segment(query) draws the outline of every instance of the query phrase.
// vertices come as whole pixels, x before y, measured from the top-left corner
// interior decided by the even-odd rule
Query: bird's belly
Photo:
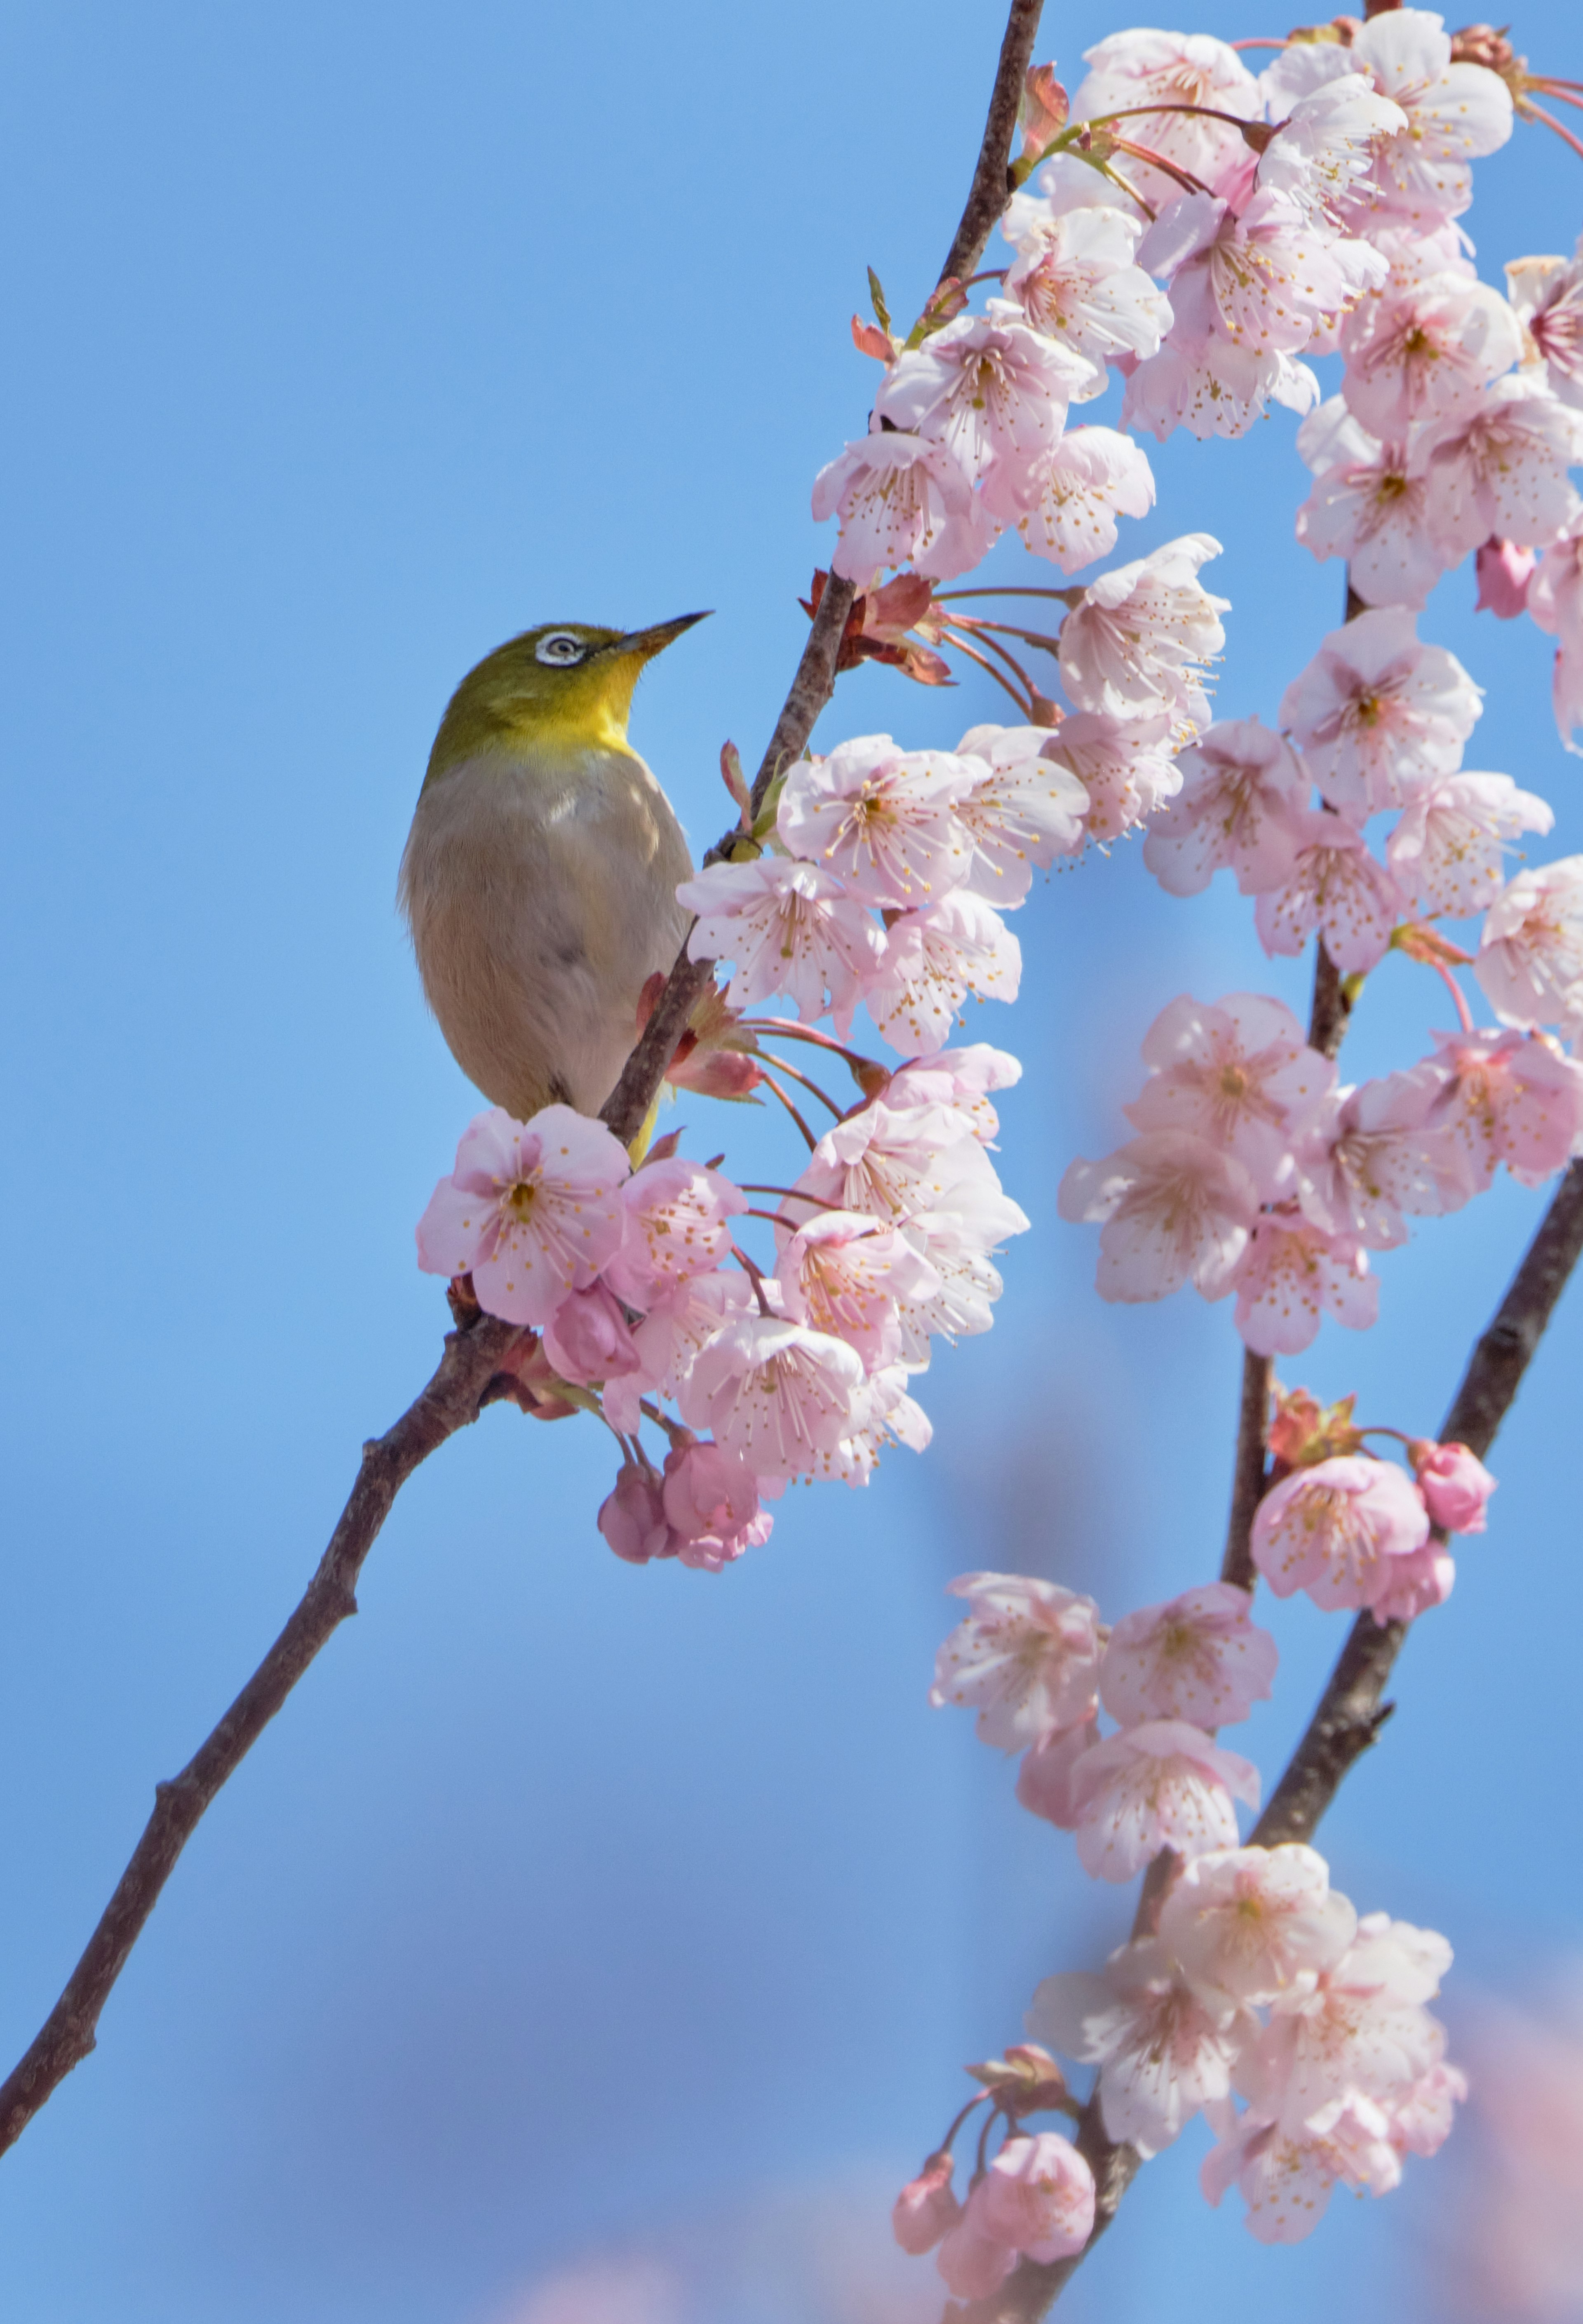
[[[687,919],[673,891],[691,868],[684,839],[658,787],[636,761],[633,773],[592,790],[526,783],[492,767],[459,769],[420,799],[402,868],[402,893],[426,993],[457,1062],[485,1095],[521,1120],[555,1101],[594,1114],[612,1089],[637,1036],[636,1004],[646,978],[674,961]]]

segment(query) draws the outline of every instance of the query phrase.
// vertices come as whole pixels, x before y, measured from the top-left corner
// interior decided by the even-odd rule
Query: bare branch
[[[357,1610],[354,1591],[360,1571],[402,1483],[453,1433],[475,1420],[495,1377],[520,1335],[518,1327],[477,1314],[464,1327],[447,1335],[441,1361],[427,1387],[387,1434],[366,1443],[356,1480],[322,1559],[300,1601],[262,1663],[191,1760],[174,1779],[156,1785],[154,1810],[102,1917],[63,1992],[31,2047],[0,2089],[0,2153],[11,2145],[72,2068],[94,2049],[99,2015],[185,1844],[205,1812],[338,1626]]]
[[[1275,1360],[1245,1347],[1238,1429],[1234,1464],[1232,1497],[1220,1579],[1251,1591],[1256,1580],[1249,1545],[1254,1517],[1266,1486],[1265,1450],[1269,1405]]]
[[[965,281],[974,272],[1012,190],[1008,174],[1010,146],[1042,10],[1042,0],[1012,0],[974,176],[966,204],[940,277]]]
[[[1338,1054],[1349,1021],[1353,1002],[1321,936],[1318,941],[1308,1044],[1332,1061]]]

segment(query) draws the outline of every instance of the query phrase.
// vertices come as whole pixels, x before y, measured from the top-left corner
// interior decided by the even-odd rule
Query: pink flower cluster
[[[986,2168],[975,2177],[965,2206],[954,2196],[953,2155],[946,2149],[930,2157],[919,2177],[902,2190],[893,2209],[893,2231],[903,2250],[917,2256],[939,2246],[936,2264],[949,2289],[961,2300],[987,2297],[1003,2282],[1021,2255],[1045,2263],[1081,2252],[1092,2230],[1097,2190],[1090,2164],[1067,2139],[1053,2132],[1030,2135],[1016,2129]]]
[[[1447,1599],[1454,1581],[1454,1562],[1431,1531],[1474,1533],[1486,1529],[1486,1508],[1496,1481],[1466,1445],[1415,1441],[1409,1448],[1416,1476],[1411,1480],[1395,1464],[1357,1453],[1331,1457],[1298,1468],[1274,1486],[1258,1505],[1250,1536],[1253,1561],[1279,1597],[1302,1590],[1325,1610],[1367,1608],[1377,1620],[1409,1620]]]
[[[1164,1846],[1187,1858],[1237,1843],[1236,1799],[1258,1806],[1258,1774],[1248,1761],[1216,1745],[1213,1729],[1246,1717],[1254,1701],[1268,1697],[1277,1658],[1273,1639],[1250,1620],[1247,1593],[1217,1582],[1128,1615],[1107,1631],[1093,1600],[1052,1583],[1016,1575],[974,1573],[950,1585],[971,1609],[940,1650],[930,1702],[975,1708],[980,1738],[1005,1750],[1025,1752],[1017,1796],[1034,1813],[1074,1833],[1079,1858],[1092,1877],[1127,1881]],[[1100,1704],[1120,1725],[1102,1740],[1099,1724]]]
[[[1262,1354],[1294,1353],[1311,1343],[1324,1313],[1356,1329],[1375,1322],[1378,1291],[1368,1255],[1406,1240],[1408,1216],[1450,1213],[1488,1186],[1500,1164],[1531,1185],[1562,1167],[1583,1136],[1583,1069],[1536,1028],[1438,1034],[1433,1053],[1413,1068],[1353,1087],[1339,1087],[1334,1066],[1307,1046],[1289,1010],[1267,996],[1231,995],[1214,1007],[1181,998],[1161,1013],[1141,1049],[1151,1077],[1127,1112],[1141,1134],[1101,1161],[1073,1161],[1059,1187],[1061,1215],[1101,1226],[1098,1288],[1110,1300],[1154,1300],[1190,1281],[1210,1300],[1236,1293],[1235,1323],[1246,1344]]]

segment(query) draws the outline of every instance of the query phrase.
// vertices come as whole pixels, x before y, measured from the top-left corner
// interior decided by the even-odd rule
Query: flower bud
[[[918,2177],[903,2188],[893,2207],[892,2222],[896,2241],[909,2255],[919,2256],[930,2250],[959,2220],[962,2212],[953,2188],[953,2163],[951,2153],[943,2150],[929,2157]]]
[[[658,1477],[629,1460],[623,1462],[613,1489],[598,1513],[597,1527],[613,1552],[627,1563],[641,1563],[676,1554],[680,1544],[667,1520]]]
[[[1421,1492],[1432,1523],[1452,1533],[1477,1533],[1486,1529],[1486,1507],[1497,1481],[1468,1447],[1460,1443],[1438,1443],[1426,1440],[1414,1440],[1408,1447]]]

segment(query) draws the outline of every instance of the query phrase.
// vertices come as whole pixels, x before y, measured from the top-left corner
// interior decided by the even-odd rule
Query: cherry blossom
[[[1202,666],[1219,653],[1225,639],[1219,615],[1229,603],[1206,592],[1196,577],[1203,563],[1220,553],[1220,545],[1207,534],[1194,533],[1167,543],[1146,557],[1097,578],[1063,624],[1058,643],[1063,684],[1079,709],[1121,719],[1146,717],[1163,712],[1198,724],[1207,724],[1207,705],[1201,688]]]
[[[1400,445],[1384,445],[1369,434],[1339,398],[1330,400],[1310,415],[1298,430],[1298,450],[1316,476],[1313,490],[1296,515],[1297,536],[1320,560],[1339,557],[1348,561],[1349,585],[1367,605],[1422,606],[1434,584],[1455,559],[1435,528],[1433,493],[1422,456]]]
[[[1155,818],[1144,843],[1144,862],[1169,893],[1181,896],[1200,893],[1220,866],[1231,868],[1244,894],[1281,886],[1291,874],[1296,853],[1295,821],[1309,798],[1306,778],[1287,742],[1252,718],[1213,724],[1179,756],[1182,788]]]
[[[1583,525],[1545,550],[1527,590],[1527,610],[1542,631],[1559,639],[1552,679],[1552,701],[1557,730],[1564,747],[1574,755],[1583,755],[1570,737],[1583,723]]]
[[[1485,1190],[1501,1162],[1523,1184],[1537,1185],[1564,1166],[1583,1127],[1583,1067],[1560,1053],[1542,1035],[1513,1029],[1499,1035],[1486,1031],[1437,1035],[1437,1064],[1448,1078],[1429,1118],[1459,1150],[1476,1192]]]
[[[1251,1553],[1256,1565],[1281,1598],[1302,1589],[1325,1610],[1368,1606],[1390,1585],[1389,1566],[1424,1545],[1431,1524],[1422,1499],[1406,1475],[1392,1463],[1353,1455],[1332,1458],[1295,1471],[1275,1486],[1259,1503],[1252,1528]]]
[[[1433,1111],[1446,1086],[1446,1075],[1432,1061],[1337,1093],[1306,1120],[1295,1146],[1297,1198],[1304,1214],[1329,1235],[1352,1236],[1370,1250],[1396,1248],[1409,1238],[1404,1213],[1438,1216],[1460,1207],[1477,1189],[1461,1154]]]
[[[1455,1562],[1440,1545],[1431,1540],[1415,1553],[1392,1560],[1383,1571],[1381,1583],[1370,1604],[1370,1612],[1378,1623],[1393,1620],[1410,1622],[1448,1600],[1455,1582]]]
[[[1130,2141],[1146,2159],[1170,2144],[1205,2103],[1228,2097],[1236,2050],[1256,2024],[1244,2013],[1208,2008],[1182,1978],[1159,1941],[1146,1941],[1124,1946],[1112,1954],[1103,1973],[1066,1972],[1045,1978],[1036,1989],[1025,2023],[1030,2035],[1069,2058],[1100,2064],[1098,2086],[1106,2133],[1113,2141]]]
[[[1528,257],[1506,263],[1508,297],[1526,333],[1524,364],[1542,378],[1551,393],[1576,410],[1583,410],[1583,240],[1570,260],[1557,256]]]
[[[1259,87],[1239,56],[1227,43],[1206,34],[1185,35],[1147,29],[1112,33],[1083,54],[1089,71],[1072,97],[1072,118],[1081,121],[1149,105],[1199,107],[1250,120],[1259,117]],[[1247,152],[1236,127],[1200,112],[1170,111],[1133,119],[1120,126],[1140,143],[1201,180],[1210,181]],[[1147,164],[1128,161],[1127,176],[1150,201],[1170,200],[1178,189],[1175,181]]]
[[[1368,71],[1377,90],[1398,104],[1408,116],[1405,129],[1383,140],[1375,158],[1374,176],[1384,201],[1401,211],[1459,212],[1471,199],[1469,160],[1496,152],[1512,134],[1513,107],[1511,93],[1498,75],[1478,65],[1451,61],[1451,44],[1440,17],[1426,10],[1404,8],[1366,22],[1353,38],[1348,61]]]
[[[1067,716],[1045,745],[1045,755],[1056,765],[1065,768],[1082,786],[1089,798],[1083,824],[1087,836],[1104,844],[1146,820],[1181,788],[1183,778],[1170,758],[1172,719],[1168,714],[1126,722],[1105,715],[1081,712]]]
[[[746,1277],[733,1269],[689,1277],[650,1305],[641,1320],[632,1327],[632,1339],[640,1359],[640,1371],[605,1379],[602,1399],[603,1413],[612,1426],[630,1434],[640,1425],[642,1396],[655,1391],[674,1397],[687,1376],[698,1350],[714,1334],[724,1319],[741,1313],[752,1300]]]
[[[981,762],[985,770],[972,790],[958,802],[954,812],[975,844],[965,887],[1001,908],[1012,908],[1025,899],[1035,872],[1081,845],[1089,795],[1069,769],[1044,754],[1053,737],[1048,728],[981,726],[971,729],[958,746],[957,755]]]
[[[953,2189],[953,2163],[950,2152],[941,2152],[928,2158],[920,2175],[902,2189],[892,2209],[892,2226],[896,2241],[908,2255],[920,2256],[931,2250],[959,2220],[962,2211]]]
[[[831,559],[832,570],[866,587],[882,569],[911,564],[942,580],[971,568],[983,551],[971,521],[972,484],[947,446],[905,431],[876,429],[822,469],[814,486],[813,513],[816,521],[840,516],[840,539]]]
[[[1528,588],[1539,558],[1535,551],[1494,537],[1480,545],[1476,555],[1477,611],[1489,610],[1499,620],[1514,619],[1527,609]]]
[[[1082,2250],[1093,2227],[1096,2190],[1091,2167],[1067,2139],[1052,2131],[1008,2137],[970,2196],[967,2218],[981,2233],[1038,2262],[1046,2263]]]
[[[1101,1161],[1075,1160],[1063,1175],[1058,1193],[1058,1213],[1067,1221],[1102,1224],[1097,1283],[1102,1297],[1136,1302],[1165,1296],[1190,1278],[1207,1297],[1217,1298],[1228,1288],[1259,1207],[1258,1187],[1244,1167],[1207,1140],[1186,1132],[1168,1131],[1140,1136]]]
[[[1382,441],[1404,439],[1413,424],[1468,414],[1486,389],[1519,360],[1523,351],[1521,327],[1513,309],[1496,290],[1475,279],[1453,273],[1432,276],[1404,293],[1367,301],[1342,326],[1339,343],[1346,363],[1341,396],[1362,428]]]
[[[1092,1600],[1054,1584],[1016,1575],[980,1572],[962,1575],[948,1586],[953,1594],[968,1600],[971,1612],[939,1649],[931,1705],[976,1706],[979,1738],[1006,1751],[1023,1750],[1092,1718],[1100,1653],[1097,1607]]]
[[[1023,1065],[1016,1056],[983,1042],[946,1048],[915,1059],[894,1073],[884,1094],[891,1110],[901,1110],[914,1104],[945,1104],[964,1117],[981,1143],[990,1143],[998,1134],[1000,1121],[989,1094],[1016,1084],[1022,1078]],[[979,753],[989,757],[991,745],[987,738]],[[977,729],[973,733],[988,738],[997,730]]]
[[[1556,542],[1583,513],[1583,503],[1569,480],[1568,468],[1583,456],[1583,410],[1574,410],[1522,375],[1496,381],[1473,409],[1432,429],[1422,441],[1434,502],[1433,522],[1459,558],[1494,536],[1527,548]]]
[[[741,1456],[710,1442],[682,1435],[674,1443],[666,1459],[661,1497],[666,1516],[675,1536],[679,1561],[697,1570],[720,1571],[750,1546],[762,1545],[773,1528],[773,1517],[759,1506],[760,1481]]]
[[[699,916],[688,939],[695,959],[726,958],[736,965],[726,996],[729,1008],[741,1012],[781,993],[791,998],[803,1022],[814,1022],[828,1009],[843,1038],[857,1002],[884,949],[883,933],[861,902],[849,893],[842,879],[813,863],[766,855],[752,862],[713,864],[677,889],[678,900]]]
[[[1284,94],[1273,97],[1265,76],[1271,118],[1280,128],[1258,161],[1258,188],[1280,192],[1314,221],[1336,226],[1349,206],[1347,199],[1356,187],[1367,186],[1377,141],[1407,129],[1407,116],[1400,106],[1374,89],[1367,76],[1345,67],[1339,75],[1297,95],[1288,112]]]
[[[1283,1004],[1260,994],[1231,994],[1214,1006],[1183,996],[1167,1006],[1145,1035],[1140,1055],[1152,1072],[1139,1097],[1123,1110],[1141,1132],[1185,1130],[1217,1146],[1243,1165],[1265,1199],[1274,1196],[1292,1172],[1288,1127],[1293,1113],[1310,1109],[1335,1080],[1335,1066],[1307,1047],[1297,1021]]]
[[[1201,2166],[1201,2187],[1210,2204],[1217,2208],[1228,2187],[1236,2182],[1248,2205],[1245,2225],[1265,2244],[1290,2244],[1303,2240],[1320,2223],[1337,2182],[1380,2194],[1393,2190],[1401,2176],[1400,2158],[1390,2142],[1390,2117],[1383,2107],[1357,2094],[1321,2110],[1298,2136],[1291,2136],[1252,2107],[1238,2116],[1229,2101],[1204,2108],[1220,2140]]]
[[[940,752],[903,752],[888,735],[871,735],[842,742],[826,758],[800,760],[787,772],[778,811],[778,835],[795,856],[827,864],[850,893],[870,904],[903,908],[948,890],[967,875],[971,844],[953,809],[983,777],[984,766]]]
[[[640,1371],[642,1361],[620,1301],[602,1281],[584,1290],[568,1293],[542,1328],[543,1351],[561,1379],[583,1386]]]
[[[941,1277],[927,1259],[895,1230],[857,1213],[825,1212],[805,1223],[781,1250],[777,1275],[788,1315],[854,1348],[870,1373],[895,1361],[902,1344],[897,1300],[918,1302],[931,1299],[942,1289]]]
[[[991,300],[984,316],[962,315],[899,357],[888,370],[875,403],[876,416],[898,430],[941,441],[972,482],[984,481],[996,515],[1013,518],[1020,499],[1021,481],[1035,460],[1059,441],[1070,397],[1091,385],[1092,367],[1087,359],[1029,327],[1022,309],[1009,300]]]
[[[676,1554],[679,1543],[666,1516],[659,1482],[653,1471],[627,1459],[618,1472],[615,1486],[601,1507],[596,1518],[597,1528],[615,1554],[629,1563],[645,1563]]]
[[[1235,1326],[1247,1346],[1257,1354],[1293,1354],[1311,1345],[1325,1312],[1350,1329],[1367,1329],[1377,1319],[1378,1288],[1361,1240],[1348,1233],[1331,1234],[1289,1208],[1260,1216],[1235,1274]]]
[[[1084,1752],[1070,1776],[1077,1853],[1091,1877],[1118,1882],[1130,1879],[1164,1846],[1187,1858],[1237,1844],[1234,1797],[1256,1809],[1260,1789],[1258,1773],[1250,1762],[1213,1744],[1201,1729],[1178,1720],[1154,1720],[1123,1729]]]
[[[1414,614],[1403,606],[1368,608],[1324,638],[1311,663],[1285,688],[1279,717],[1302,749],[1307,770],[1330,805],[1360,821],[1367,812],[1404,805],[1429,782],[1454,771],[1482,706],[1482,691],[1449,651],[1417,640]]]
[[[945,2236],[936,2255],[936,2265],[949,2290],[961,2300],[977,2301],[994,2292],[1016,2264],[1017,2254],[1011,2246],[985,2234],[965,2215]]]
[[[907,1391],[909,1371],[899,1362],[877,1370],[869,1377],[862,1402],[862,1425],[842,1439],[827,1473],[855,1488],[867,1484],[885,1448],[898,1443],[917,1453],[925,1451],[932,1441],[934,1428],[926,1414]]]
[[[1355,1941],[1358,1918],[1348,1899],[1330,1888],[1326,1860],[1310,1847],[1287,1843],[1270,1849],[1236,1849],[1201,1856],[1188,1865],[1165,1900],[1160,1914],[1159,1940],[1193,1990],[1211,2009],[1268,2003],[1313,1988],[1319,1973],[1334,1969]]]
[[[1371,855],[1357,826],[1335,813],[1301,814],[1293,826],[1296,851],[1292,871],[1281,888],[1259,893],[1255,910],[1256,927],[1267,953],[1297,954],[1317,928],[1330,956],[1343,974],[1367,972],[1383,958],[1404,900],[1386,870]]]
[[[646,1162],[621,1189],[627,1230],[621,1246],[602,1269],[602,1281],[631,1306],[644,1310],[689,1278],[718,1268],[729,1255],[733,1233],[727,1222],[748,1209],[747,1197],[718,1172],[678,1155]]]
[[[1024,207],[1019,231],[1009,217],[1005,223],[1019,255],[1005,280],[1006,298],[1019,304],[1033,328],[1061,344],[1092,367],[1090,381],[1072,391],[1072,401],[1085,401],[1104,391],[1107,365],[1123,355],[1144,360],[1155,353],[1173,319],[1169,301],[1143,268],[1134,263],[1142,222],[1112,207],[1083,208],[1054,214]]]
[[[870,1015],[883,1037],[906,1056],[934,1050],[948,1038],[961,1005],[970,990],[981,999],[1015,1001],[1020,979],[1021,948],[993,908],[980,895],[961,890],[946,894],[925,908],[905,913],[890,922],[883,957],[864,995]]]
[[[1548,833],[1553,825],[1553,811],[1543,798],[1522,790],[1505,775],[1465,772],[1440,778],[1410,800],[1386,843],[1387,863],[1401,892],[1431,911],[1465,918],[1496,904],[1501,891],[1505,845],[1525,832]]]
[[[1129,1612],[1114,1625],[1100,1668],[1100,1692],[1106,1709],[1123,1725],[1164,1719],[1210,1729],[1246,1718],[1254,1701],[1268,1699],[1278,1656],[1273,1637],[1251,1621],[1249,1593],[1230,1583],[1214,1582],[1194,1588],[1164,1603]]]
[[[497,1106],[475,1117],[460,1140],[453,1174],[438,1183],[417,1230],[419,1268],[451,1277],[471,1271],[477,1297],[484,1311],[513,1323],[538,1325],[548,1322],[568,1291],[587,1287],[622,1240],[627,1222],[619,1190],[630,1171],[629,1155],[606,1128],[563,1105],[551,1105],[523,1125]]]
[[[1014,520],[1028,549],[1054,562],[1063,573],[1072,574],[1116,548],[1118,515],[1143,518],[1155,504],[1155,480],[1146,455],[1129,436],[1101,427],[1087,426],[1069,431],[1026,472],[1023,500]]]
[[[1486,1505],[1498,1482],[1467,1445],[1455,1442],[1440,1443],[1420,1440],[1409,1446],[1419,1489],[1433,1524],[1450,1532],[1467,1534],[1484,1532],[1486,1526]]]
[[[685,1421],[695,1430],[711,1430],[721,1447],[739,1453],[759,1478],[785,1479],[818,1474],[861,1416],[859,1409],[863,1374],[861,1357],[841,1341],[778,1316],[745,1314],[723,1324],[696,1354],[676,1397]]]
[[[1504,1023],[1523,1025],[1560,1022],[1574,1006],[1573,997],[1583,979],[1583,854],[1519,872],[1491,902],[1474,969],[1478,981]]]
[[[969,1115],[958,1107],[935,1104],[893,1107],[880,1100],[838,1122],[820,1139],[796,1186],[800,1200],[787,1219],[793,1232],[806,1215],[800,1197],[807,1196],[819,1207],[859,1212],[890,1223],[903,1224],[938,1213],[948,1213],[985,1250],[1029,1226],[1026,1213],[1007,1196]]]
[[[1445,1939],[1377,1913],[1362,1917],[1353,1943],[1336,1964],[1320,1972],[1312,1988],[1285,1993],[1275,2001],[1268,2024],[1239,2051],[1235,2069],[1236,2086],[1256,2108],[1288,2136],[1299,2137],[1322,2108],[1362,2096],[1384,2106],[1407,2092],[1441,2060],[1445,2043],[1444,2031],[1422,2005],[1435,1996],[1452,1957]]]
[[[1030,1748],[1023,1757],[1016,1788],[1016,1799],[1025,1809],[1062,1830],[1072,1831],[1077,1820],[1078,1807],[1072,1793],[1073,1777],[1084,1755],[1097,1745],[1100,1739],[1097,1719],[1091,1719],[1081,1724],[1064,1728]]]
[[[1129,374],[1123,403],[1122,425],[1150,432],[1162,442],[1180,425],[1201,440],[1212,436],[1234,438],[1246,435],[1272,401],[1302,414],[1311,411],[1319,400],[1319,383],[1312,371],[1284,350],[1262,354],[1220,331],[1207,267],[1194,267],[1171,286],[1174,317],[1173,331],[1158,355]]]

